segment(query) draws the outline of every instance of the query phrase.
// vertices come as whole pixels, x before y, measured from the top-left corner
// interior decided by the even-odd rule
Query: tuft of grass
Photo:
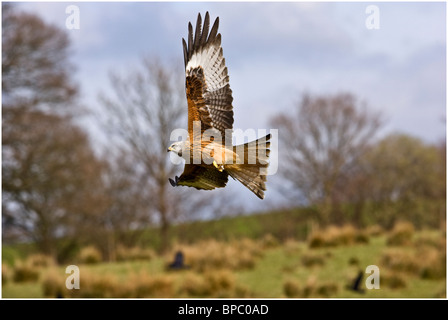
[[[29,256],[28,255],[27,262],[28,264],[33,267],[40,268],[47,268],[52,267],[56,265],[56,262],[53,257],[43,254],[33,254]]]
[[[402,273],[395,271],[388,271],[384,272],[381,272],[380,285],[382,285],[387,287],[391,289],[399,289],[406,288],[407,286],[406,278]]]
[[[400,221],[396,223],[388,236],[387,240],[387,244],[393,246],[399,246],[408,245],[412,243],[412,238],[414,234],[415,230],[415,229],[412,223],[404,221]]]
[[[349,258],[348,263],[349,265],[358,266],[360,263],[360,261],[358,257],[353,256]]]
[[[323,266],[325,263],[325,256],[321,254],[317,254],[312,252],[308,253],[304,253],[301,258],[301,260],[302,264],[306,267]]]
[[[180,288],[180,293],[183,294],[194,297],[205,297],[211,294],[210,288],[208,284],[203,276],[196,273],[190,273],[185,276]]]
[[[66,290],[64,278],[56,271],[58,270],[53,270],[51,271],[46,273],[42,280],[42,287],[43,293],[45,297],[63,297]]]
[[[300,285],[298,281],[294,279],[289,279],[285,281],[283,285],[283,291],[285,295],[289,298],[294,298],[301,297],[302,293]]]
[[[81,263],[90,264],[95,264],[100,262],[103,260],[101,252],[95,247],[93,246],[88,246],[83,248],[82,248],[80,252],[79,253],[78,258]]]
[[[209,270],[223,269],[238,270],[249,270],[255,267],[257,259],[261,257],[263,250],[255,241],[248,239],[243,239],[230,242],[232,243],[219,242],[214,240],[204,241],[198,243],[194,245],[186,245],[178,247],[167,255],[166,262],[167,266],[172,260],[175,252],[180,251],[184,252],[185,264],[189,266],[196,271],[201,272],[205,272]]]
[[[14,267],[13,272],[13,281],[16,282],[35,282],[37,281],[39,277],[39,273],[38,269],[26,261],[25,262],[21,261],[18,261]]]
[[[394,271],[401,271],[411,273],[418,274],[420,266],[419,265],[419,260],[415,258],[411,252],[397,249],[390,249],[383,253],[382,257],[381,255],[380,265]]]
[[[204,274],[205,280],[208,284],[211,292],[215,295],[219,296],[229,292],[233,290],[235,286],[235,278],[231,271],[227,270],[217,270],[213,271],[210,271]]]
[[[368,226],[365,230],[365,231],[368,237],[369,236],[375,237],[380,236],[384,234],[384,230],[380,225],[376,224],[374,225]]]
[[[174,287],[174,280],[172,275],[166,274],[162,274],[153,276],[149,275],[145,272],[139,272],[141,273],[131,275],[126,282],[127,286],[125,288],[129,297],[140,298],[166,298],[171,297],[175,294]]]
[[[265,249],[269,249],[277,247],[280,244],[277,238],[275,237],[270,233],[268,233],[261,238],[260,243],[262,248]]]
[[[140,247],[125,247],[121,245],[117,247],[116,253],[116,257],[117,261],[132,261],[145,260],[149,260],[153,259],[156,255],[155,251],[149,248],[145,249]]]
[[[416,258],[419,257],[420,264],[419,275],[422,279],[441,279],[446,278],[446,250],[437,249],[431,246],[425,246],[419,248],[416,252]]]
[[[196,297],[230,297],[234,296],[245,297],[251,294],[246,287],[236,285],[235,276],[230,270],[215,270],[213,271],[208,271],[202,274],[194,273],[190,273],[186,275],[180,287],[180,294]]]
[[[331,226],[321,230],[314,231],[310,236],[308,240],[308,244],[309,248],[331,247],[344,246],[359,243],[365,244],[369,243],[369,238],[368,233],[357,229],[351,225],[345,225],[341,227]]]
[[[338,283],[331,281],[327,281],[320,283],[317,280],[315,276],[311,276],[307,281],[302,291],[301,295],[306,298],[312,297],[316,298],[317,297],[328,297],[336,295],[339,291],[339,287]]]
[[[13,271],[10,266],[4,263],[2,263],[2,285],[4,285],[12,279],[13,275]]]

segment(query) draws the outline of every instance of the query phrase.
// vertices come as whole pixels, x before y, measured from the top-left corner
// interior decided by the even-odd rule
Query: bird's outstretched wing
[[[201,133],[206,130],[213,128],[218,130],[224,140],[225,129],[233,129],[233,120],[232,92],[229,85],[229,78],[221,45],[221,36],[218,32],[219,18],[216,18],[209,34],[210,19],[208,11],[205,16],[203,27],[201,15],[199,13],[194,34],[192,24],[189,23],[188,43],[182,38],[186,76],[186,91],[188,106],[188,129],[191,141],[193,134],[193,121],[200,121],[201,125]]]
[[[197,189],[212,190],[212,189],[225,187],[228,180],[228,173],[224,171],[222,173],[214,168],[210,168],[191,164],[186,164],[184,170],[184,171],[180,177],[175,176],[175,180],[170,179],[170,183],[174,186],[180,186],[178,185],[193,187]]]

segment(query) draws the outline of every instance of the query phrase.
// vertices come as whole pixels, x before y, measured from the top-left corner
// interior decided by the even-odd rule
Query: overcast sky
[[[83,103],[94,108],[98,103],[97,94],[108,87],[108,72],[137,66],[142,56],[149,54],[169,59],[183,68],[183,57],[181,38],[187,36],[188,21],[195,23],[198,12],[210,11],[212,21],[219,15],[223,49],[234,97],[235,128],[267,128],[270,117],[279,112],[288,112],[304,92],[315,94],[331,94],[343,91],[352,93],[367,102],[370,108],[382,112],[387,121],[385,133],[396,131],[408,133],[430,142],[437,142],[445,137],[446,95],[446,11],[444,2],[429,3],[236,3],[232,2],[218,3],[118,3],[76,3],[80,10],[80,30],[67,30],[72,40],[73,62],[77,68],[76,76],[81,87]],[[47,21],[64,28],[67,16],[65,9],[70,3],[21,3],[19,8],[38,14]],[[379,29],[366,29],[366,6],[374,4],[379,8]]]

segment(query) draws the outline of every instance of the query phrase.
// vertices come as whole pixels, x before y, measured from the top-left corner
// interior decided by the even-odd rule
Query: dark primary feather
[[[187,98],[193,102],[189,107],[189,122],[200,120],[202,124],[202,131],[212,128],[218,129],[224,139],[225,130],[233,128],[233,103],[232,91],[229,84],[229,78],[227,69],[221,46],[221,36],[218,32],[219,22],[219,18],[216,18],[209,34],[210,17],[207,11],[202,29],[202,19],[199,13],[195,29],[193,33],[193,26],[189,22],[188,29],[188,44],[183,38],[183,42],[184,61],[186,69],[186,74]],[[195,88],[190,88],[191,84],[195,84]],[[199,80],[201,87],[196,87]],[[193,65],[188,65],[191,60]],[[199,115],[199,119],[194,118]]]

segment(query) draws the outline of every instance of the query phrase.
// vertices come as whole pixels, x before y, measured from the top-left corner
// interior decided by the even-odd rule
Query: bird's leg
[[[224,166],[222,165],[218,165],[216,161],[214,159],[213,164],[217,169],[218,171],[223,172],[224,168]]]

